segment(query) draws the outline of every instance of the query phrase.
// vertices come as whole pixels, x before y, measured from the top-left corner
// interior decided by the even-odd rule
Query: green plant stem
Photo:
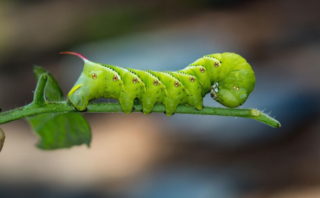
[[[191,106],[181,105],[177,107],[176,114],[186,114],[207,115],[230,116],[234,117],[251,118],[271,126],[274,127],[281,127],[280,123],[276,120],[265,114],[255,109],[236,109],[213,107],[204,107],[200,112]],[[12,110],[0,113],[0,124],[9,122],[27,117],[45,113],[59,113],[76,112],[75,108],[67,103],[66,100],[62,102],[45,102],[42,106],[37,106],[32,103],[29,105]],[[84,113],[113,113],[122,112],[121,104],[115,103],[90,103],[87,107],[87,111]],[[165,110],[165,106],[161,104],[156,104],[152,112],[157,113],[163,113]],[[141,112],[143,106],[139,105],[134,105],[134,112]]]
[[[34,98],[33,102],[26,106],[0,113],[0,124],[8,123],[9,122],[20,119],[40,114],[49,113],[57,113],[78,112],[73,106],[69,104],[65,101],[59,102],[49,102],[45,100],[45,89],[48,79],[47,74],[42,74],[39,79],[34,95]],[[210,115],[227,116],[247,118],[251,118],[276,128],[282,125],[276,120],[267,115],[260,111],[255,109],[233,109],[229,108],[209,107],[205,107],[200,111],[191,106],[183,105],[179,105],[174,113],[181,114]],[[121,104],[117,103],[90,103],[87,107],[87,111],[84,113],[113,113],[122,112]],[[161,113],[165,112],[165,106],[161,104],[156,104],[154,107],[152,112],[157,113]],[[139,105],[134,105],[134,109],[133,112],[141,112],[143,106]]]

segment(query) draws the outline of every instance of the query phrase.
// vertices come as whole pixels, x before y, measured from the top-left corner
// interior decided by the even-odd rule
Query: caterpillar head
[[[101,65],[90,61],[83,56],[77,53],[73,52],[62,52],[59,54],[70,54],[75,55],[79,57],[84,60],[84,68],[79,78],[73,87],[68,94],[68,100],[77,110],[81,111],[85,110],[87,105],[90,100],[96,99],[102,97],[105,90],[106,82],[105,80],[108,74],[103,70]]]
[[[253,71],[250,65],[244,58],[239,55],[232,53],[225,53],[221,54],[215,54],[207,56],[207,61],[212,63],[206,65],[211,65],[211,67],[206,69],[211,70],[210,75],[211,85],[211,97],[223,105],[229,107],[234,108],[239,106],[243,104],[247,99],[249,95],[253,90],[255,85],[255,76]]]

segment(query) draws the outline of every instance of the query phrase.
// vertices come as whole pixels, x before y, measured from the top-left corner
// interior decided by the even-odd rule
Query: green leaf
[[[27,119],[33,129],[37,135],[39,135],[40,139],[37,145],[40,149],[49,150],[64,148],[69,148],[75,145],[85,144],[90,147],[91,137],[91,130],[89,125],[86,119],[79,113],[66,113],[64,114],[60,113],[58,114],[43,114],[28,118]],[[45,89],[45,96],[46,100],[51,101],[59,101],[64,100],[62,91],[59,85],[52,75],[48,71],[43,68],[35,65],[33,70],[35,75],[38,80],[43,73],[47,73],[48,79]]]
[[[31,125],[34,131],[39,135],[40,139],[37,145],[40,149],[49,150],[64,148],[69,148],[76,145],[86,144],[89,148],[91,140],[91,132],[89,124],[86,120],[81,114],[77,113],[68,113],[64,114],[43,114],[28,118],[27,119]]]
[[[51,101],[60,101],[64,100],[63,93],[59,85],[52,75],[46,70],[43,68],[39,66],[34,66],[34,67],[33,71],[37,79],[38,80],[40,76],[44,73],[47,73],[48,75],[48,79],[47,84],[45,90],[45,96],[46,100]]]

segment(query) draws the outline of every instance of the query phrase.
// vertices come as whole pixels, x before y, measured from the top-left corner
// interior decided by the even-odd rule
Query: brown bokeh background
[[[31,69],[34,64],[43,66],[55,76],[66,94],[81,73],[83,63],[74,57],[58,55],[60,51],[76,51],[96,62],[143,69],[164,70],[176,70],[184,67],[203,55],[228,51],[242,54],[251,64],[257,76],[256,88],[243,107],[260,109],[276,117],[282,124],[282,129],[275,129],[251,120],[209,116],[175,115],[169,118],[161,114],[143,115],[139,113],[127,115],[123,114],[84,114],[91,124],[93,137],[90,149],[84,146],[54,151],[41,151],[35,147],[37,139],[26,122],[22,120],[2,125],[7,137],[4,147],[0,155],[0,198],[23,197],[67,197],[83,197],[194,198],[218,197],[223,198],[309,198],[320,197],[320,130],[319,83],[320,25],[319,0],[289,0],[267,1],[238,0],[138,1],[114,1],[84,0],[72,1],[54,0],[44,1],[2,0],[0,5],[0,105],[3,111],[24,105],[31,101],[36,82]],[[209,97],[205,97],[205,105],[220,106]]]

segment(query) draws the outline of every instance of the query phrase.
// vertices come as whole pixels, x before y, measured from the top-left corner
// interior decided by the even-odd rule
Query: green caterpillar
[[[176,109],[179,104],[187,104],[193,106],[198,110],[203,109],[203,97],[210,92],[212,98],[227,107],[235,108],[243,104],[253,90],[255,85],[255,76],[251,67],[244,58],[234,53],[227,53],[207,55],[197,60],[182,70],[178,71],[145,71],[134,69],[124,68],[92,62],[80,54],[73,52],[62,52],[59,54],[70,54],[78,56],[84,60],[84,68],[78,80],[68,95],[68,100],[77,110],[81,111],[85,110],[89,101],[100,98],[117,98],[123,110],[126,114],[131,113],[136,98],[141,103],[144,114],[149,114],[156,103],[161,103],[165,105],[167,116],[173,115]]]

